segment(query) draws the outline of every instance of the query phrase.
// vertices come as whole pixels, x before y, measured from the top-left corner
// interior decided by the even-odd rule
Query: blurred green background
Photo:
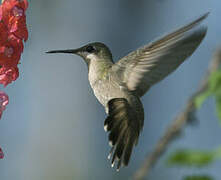
[[[200,81],[205,73],[212,55],[221,42],[221,26],[220,22],[221,10],[221,2],[217,0],[141,0],[137,1],[131,0],[30,0],[29,8],[27,12],[27,20],[29,31],[29,39],[25,46],[20,66],[20,78],[5,89],[11,99],[0,123],[0,145],[4,150],[5,158],[0,161],[0,180],[34,180],[45,179],[49,180],[128,179],[140,165],[147,153],[150,152],[170,122],[184,107],[186,101],[196,90]],[[54,55],[48,55],[44,53],[49,50],[60,49],[76,48],[93,41],[100,41],[109,46],[116,60],[139,47],[146,44],[159,36],[182,26],[208,11],[212,12],[204,23],[208,25],[208,33],[205,39],[191,58],[187,61],[176,71],[163,81],[156,85],[142,98],[144,105],[146,118],[143,131],[140,137],[139,143],[133,152],[129,167],[123,169],[117,173],[110,165],[107,159],[109,148],[106,134],[103,129],[103,123],[106,116],[103,108],[95,98],[89,85],[87,77],[87,68],[82,59],[76,56],[60,54]],[[220,169],[221,165],[218,161],[205,169],[172,167],[168,168],[165,161],[169,153],[181,147],[187,148],[208,150],[217,148],[221,143],[221,132],[215,112],[214,100],[209,98],[197,114],[200,123],[193,127],[186,127],[184,135],[173,143],[151,172],[149,178],[153,180],[181,180],[185,175],[198,174],[210,174],[216,179],[221,179]]]

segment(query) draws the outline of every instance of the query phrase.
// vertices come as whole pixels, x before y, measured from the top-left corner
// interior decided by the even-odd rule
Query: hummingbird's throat
[[[94,54],[89,54],[85,57],[88,59],[92,61],[96,61],[97,60],[97,56]]]

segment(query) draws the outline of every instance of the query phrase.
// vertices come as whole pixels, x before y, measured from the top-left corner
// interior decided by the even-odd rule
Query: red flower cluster
[[[9,100],[8,95],[2,91],[0,91],[0,120],[2,115],[2,114],[8,104]]]
[[[2,91],[0,91],[0,120],[2,115],[2,114],[6,107],[9,101],[8,95]],[[0,159],[3,159],[4,158],[4,154],[1,148],[0,149]]]
[[[4,154],[1,148],[0,149],[0,159],[3,159],[4,158]]]
[[[26,25],[26,17],[25,12],[28,6],[27,0],[2,0],[2,4],[0,6],[0,84],[6,86],[10,83],[18,78],[19,74],[18,68],[17,66],[19,63],[20,58],[23,51],[23,40],[26,41],[28,37],[28,33]],[[1,91],[0,92],[0,118],[8,103],[8,95]],[[0,158],[1,160],[4,156],[2,149],[0,147]]]
[[[28,6],[28,4],[27,0],[4,0],[2,4],[0,6],[0,83],[6,86],[13,81],[15,81],[19,75],[18,67],[17,66],[19,62],[21,55],[23,51],[23,40],[26,41],[28,37],[28,33],[26,25],[26,17],[25,12]]]

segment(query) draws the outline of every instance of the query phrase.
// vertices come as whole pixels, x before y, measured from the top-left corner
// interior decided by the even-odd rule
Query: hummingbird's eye
[[[96,49],[92,46],[87,46],[86,49],[87,52],[90,53],[94,52]]]

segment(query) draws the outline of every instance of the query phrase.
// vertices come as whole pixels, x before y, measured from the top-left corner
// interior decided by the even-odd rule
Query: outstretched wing
[[[128,55],[119,60],[113,67],[113,71],[119,74],[122,81],[127,85],[128,89],[135,92],[139,96],[144,95],[147,90],[154,84],[161,80],[176,69],[182,62],[192,54],[199,45],[205,36],[207,31],[207,27],[201,26],[197,26],[208,16],[209,12],[196,20],[172,33],[169,34],[160,39],[134,51]]]

